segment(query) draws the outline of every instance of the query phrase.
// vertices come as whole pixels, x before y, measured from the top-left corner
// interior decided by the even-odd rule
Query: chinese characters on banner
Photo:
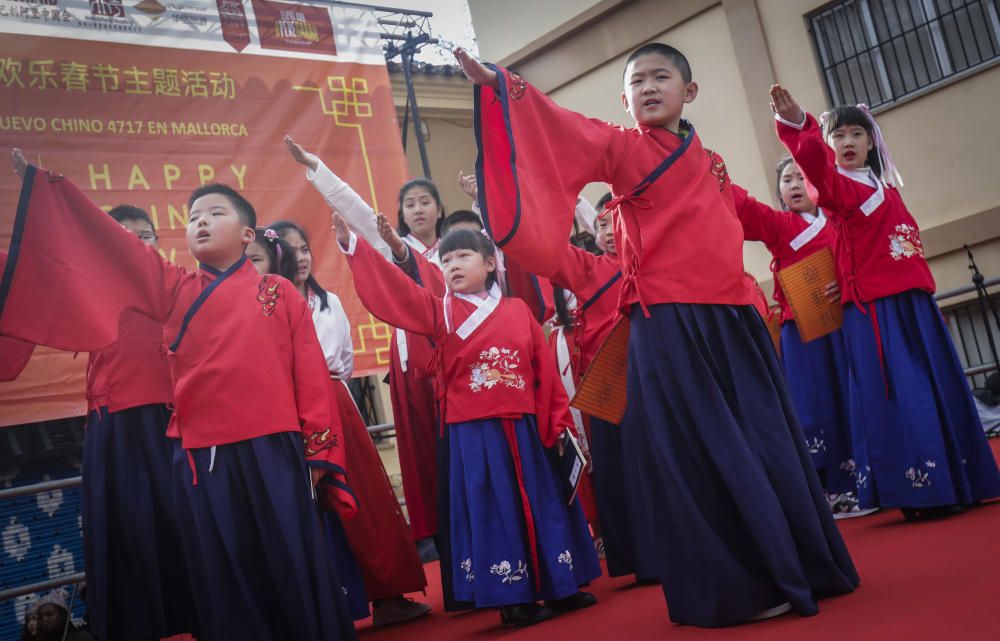
[[[389,80],[372,14],[355,9],[259,0],[0,0],[0,148],[22,147],[30,162],[68,176],[103,208],[129,202],[149,211],[157,224],[162,255],[188,268],[196,267],[186,248],[187,196],[195,187],[217,180],[241,190],[255,206],[262,224],[281,219],[296,220],[310,231],[315,273],[321,285],[341,297],[352,325],[357,376],[387,369],[391,331],[363,308],[354,292],[346,262],[335,246],[327,205],[305,180],[305,170],[290,159],[281,138],[287,133],[304,142],[377,209],[393,210],[395,192],[407,176]],[[0,384],[0,426],[82,414],[84,357],[42,350],[17,381]],[[0,250],[8,247],[20,184],[12,172],[0,172]]]

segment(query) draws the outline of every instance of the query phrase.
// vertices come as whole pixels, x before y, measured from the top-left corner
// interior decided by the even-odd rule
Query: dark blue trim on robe
[[[0,283],[0,316],[1,316],[11,287],[22,240],[36,171],[36,167],[28,164],[23,180],[16,213],[6,265],[3,272],[3,277]]]
[[[511,125],[505,72],[489,62],[486,66],[496,72],[499,86],[495,93],[501,104],[505,128],[510,146],[510,157],[511,175],[514,183],[515,193],[515,213],[510,232],[503,239],[497,239],[490,225],[485,193],[485,183],[483,171],[483,162],[481,124],[481,91],[477,89],[474,94],[474,128],[477,147],[476,172],[477,184],[480,186],[477,199],[484,224],[489,235],[494,241],[497,247],[501,248],[513,238],[518,230],[521,214],[520,184],[517,176],[516,157],[516,150]]]
[[[183,318],[181,327],[177,336],[171,344],[169,348],[170,352],[176,352],[182,339],[186,332],[190,322],[217,287],[243,265],[247,260],[246,254],[243,254],[238,261],[224,271],[225,272],[218,273],[216,279],[207,286],[199,295],[186,312]],[[218,272],[218,270],[206,265],[201,268],[210,273]]]
[[[622,275],[623,274],[619,271],[591,297],[581,306],[580,311],[585,312],[590,307],[619,280]]]

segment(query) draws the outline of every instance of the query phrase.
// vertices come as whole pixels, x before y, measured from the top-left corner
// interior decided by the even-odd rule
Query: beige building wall
[[[566,107],[622,124],[631,124],[620,106],[621,74],[627,53],[646,41],[661,40],[679,47],[689,58],[701,92],[686,112],[706,145],[721,152],[733,178],[762,200],[773,202],[773,167],[783,152],[774,135],[767,94],[769,84],[780,80],[814,113],[829,108],[824,81],[808,27],[807,14],[827,3],[823,0],[638,0],[619,2],[572,2],[536,3],[522,11],[499,10],[507,5],[489,0],[470,0],[470,9],[483,57],[514,69]],[[1000,180],[996,180],[995,151],[1000,138],[996,131],[996,105],[1000,98],[1000,64],[878,111],[877,117],[906,183],[901,193],[921,227],[926,251],[940,291],[970,283],[962,244],[972,244],[982,271],[988,276],[1000,275]],[[769,289],[768,256],[762,248],[748,242],[745,254],[747,267]],[[604,188],[593,185],[585,193],[592,201]],[[542,24],[551,30],[548,35],[538,35]],[[552,28],[554,19],[564,20]]]

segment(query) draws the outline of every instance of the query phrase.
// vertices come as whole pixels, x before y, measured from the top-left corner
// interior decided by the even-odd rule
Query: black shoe
[[[965,508],[958,505],[948,505],[944,506],[939,506],[916,508],[900,508],[900,510],[907,521],[922,521],[938,519],[956,515],[964,512]]]
[[[597,598],[592,594],[587,592],[579,591],[573,595],[561,599],[549,600],[545,601],[545,605],[554,612],[560,614],[589,607],[597,603]]]
[[[500,611],[501,625],[509,627],[528,627],[549,620],[555,616],[554,612],[549,608],[533,602],[531,603],[500,607]]]
[[[637,576],[635,580],[635,585],[644,587],[649,586],[659,585],[662,583],[658,577],[639,577]]]
[[[439,554],[434,541],[433,537],[427,537],[417,541],[416,546],[421,563],[423,564],[439,560]]]

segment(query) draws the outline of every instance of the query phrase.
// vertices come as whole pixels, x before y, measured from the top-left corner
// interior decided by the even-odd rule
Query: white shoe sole
[[[850,512],[844,512],[836,513],[832,516],[836,520],[840,520],[864,517],[879,511],[880,508],[876,507]]]
[[[747,620],[749,622],[761,621],[777,617],[787,613],[792,610],[790,603],[785,603],[780,605],[760,612]]]

